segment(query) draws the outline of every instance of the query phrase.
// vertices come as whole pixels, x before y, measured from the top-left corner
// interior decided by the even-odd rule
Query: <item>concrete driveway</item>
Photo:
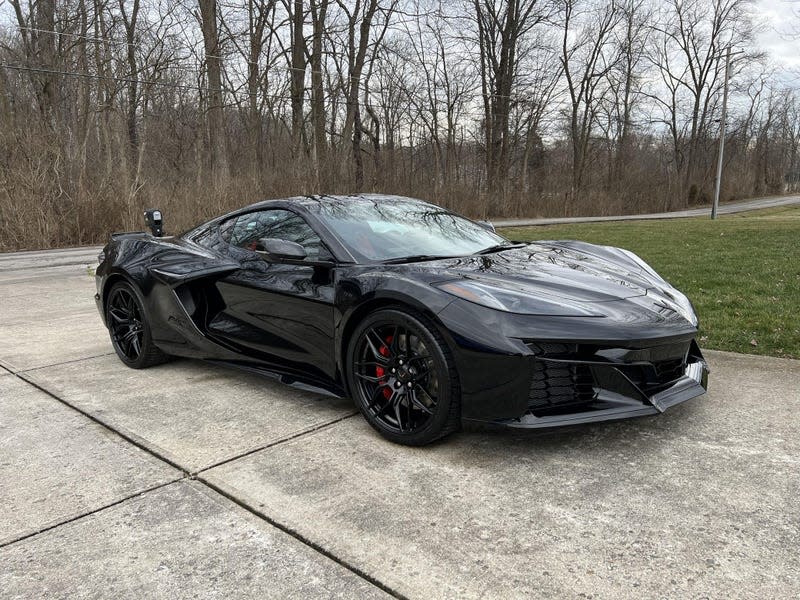
[[[411,449],[389,444],[374,434],[348,402],[297,391],[255,376],[190,361],[178,361],[145,371],[128,370],[115,358],[92,301],[94,284],[83,258],[67,253],[0,261],[0,595],[5,598],[74,597],[441,597],[784,597],[800,596],[800,362],[709,351],[712,373],[710,393],[655,418],[535,434],[470,429],[428,448]]]

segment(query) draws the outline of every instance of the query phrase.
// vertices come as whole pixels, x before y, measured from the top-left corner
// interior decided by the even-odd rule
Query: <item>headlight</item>
[[[554,298],[550,300],[537,295],[532,295],[523,289],[516,288],[512,285],[506,285],[499,283],[488,285],[471,280],[464,280],[450,281],[432,284],[436,287],[448,293],[470,302],[497,310],[519,314],[579,317],[602,317],[603,315],[571,303],[567,305],[561,300]]]

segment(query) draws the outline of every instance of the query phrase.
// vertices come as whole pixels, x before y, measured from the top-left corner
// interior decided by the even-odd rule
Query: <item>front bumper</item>
[[[494,421],[507,426],[521,428],[543,428],[606,421],[658,414],[678,404],[703,394],[707,390],[709,368],[694,340],[686,344],[674,344],[635,350],[617,349],[602,349],[588,356],[542,353],[534,359],[537,363],[532,380],[527,410],[521,417]]]

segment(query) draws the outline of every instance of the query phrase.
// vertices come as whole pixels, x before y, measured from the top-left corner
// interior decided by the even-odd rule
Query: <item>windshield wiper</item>
[[[382,261],[382,264],[399,264],[425,261],[432,260],[441,260],[457,258],[464,258],[465,255],[446,256],[442,255],[418,254],[394,258]],[[525,247],[527,243],[511,243],[509,244],[500,244],[486,248],[475,253],[472,255],[482,255],[509,249]]]
[[[523,243],[513,243],[509,244],[499,244],[492,246],[486,248],[475,253],[477,255],[483,255],[501,251],[511,249],[524,247],[527,244]]]
[[[418,255],[412,255],[394,258],[382,261],[382,264],[399,264],[432,260],[436,260],[454,258],[458,258],[451,256],[434,255],[424,254],[420,254]]]

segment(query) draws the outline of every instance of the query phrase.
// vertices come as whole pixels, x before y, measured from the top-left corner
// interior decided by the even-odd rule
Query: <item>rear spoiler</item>
[[[146,236],[148,232],[142,231],[133,231],[131,232],[113,232],[110,236],[112,241],[117,241],[121,239],[131,238],[138,237]]]

